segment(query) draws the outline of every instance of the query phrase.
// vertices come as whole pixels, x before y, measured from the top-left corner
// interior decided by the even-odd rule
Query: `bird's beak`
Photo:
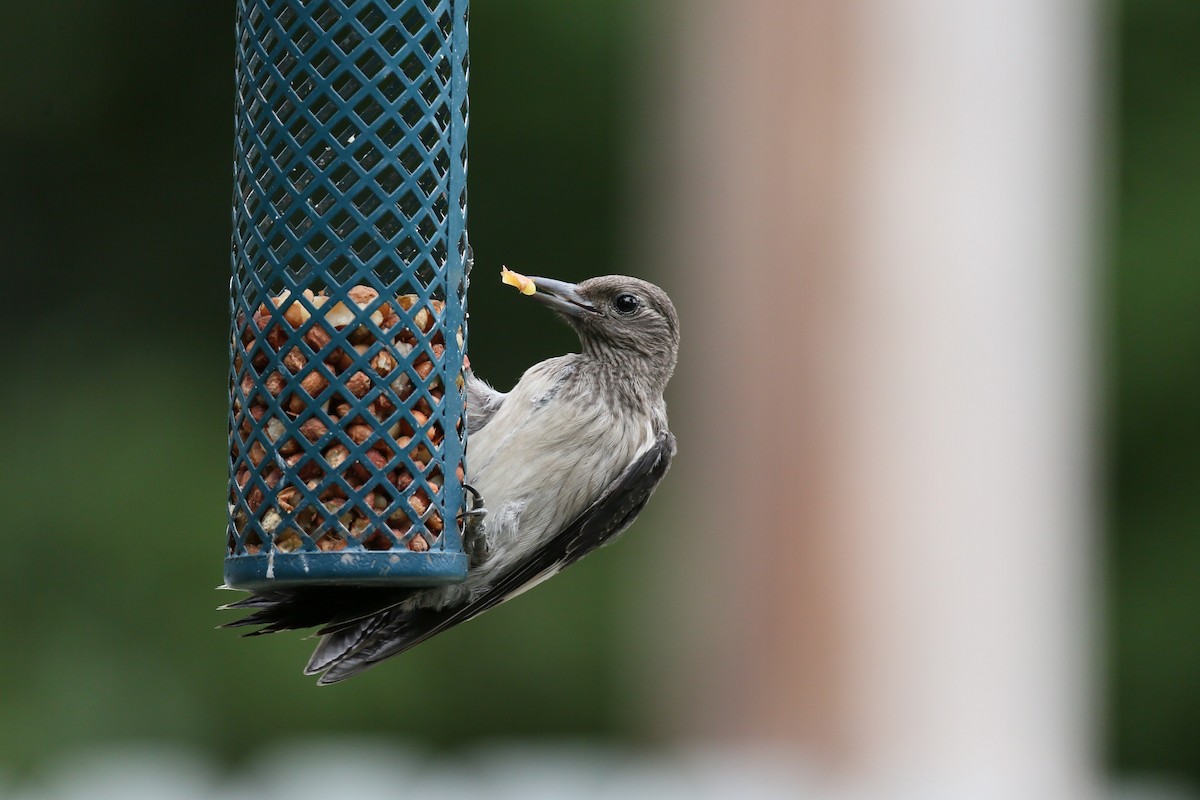
[[[569,316],[580,318],[598,313],[596,308],[579,294],[577,285],[570,283],[552,279],[530,276],[536,287],[536,292],[531,296],[536,300],[554,310]]]

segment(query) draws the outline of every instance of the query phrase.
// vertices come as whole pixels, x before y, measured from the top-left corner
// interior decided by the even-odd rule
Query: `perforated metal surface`
[[[238,0],[236,85],[237,89],[231,341],[230,502],[226,583],[246,589],[290,582],[435,583],[462,579],[466,568],[456,516],[463,504],[462,475],[465,429],[461,371],[465,338],[467,51],[467,0]]]

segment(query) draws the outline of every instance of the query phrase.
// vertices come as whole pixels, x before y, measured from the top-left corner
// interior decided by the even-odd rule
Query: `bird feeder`
[[[324,584],[433,585],[463,580],[467,566],[458,519],[464,503],[465,412],[463,378],[467,262],[465,172],[467,116],[467,0],[238,0],[231,303],[230,486],[225,581],[232,587],[255,590]]]

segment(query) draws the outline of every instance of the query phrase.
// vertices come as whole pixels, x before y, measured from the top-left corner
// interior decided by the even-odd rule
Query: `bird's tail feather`
[[[360,587],[310,587],[301,589],[260,592],[220,608],[234,610],[255,610],[248,616],[226,623],[221,627],[234,628],[252,626],[261,626],[258,630],[247,632],[246,637],[284,631],[353,623],[401,602],[411,594],[412,590],[381,589],[373,590]]]

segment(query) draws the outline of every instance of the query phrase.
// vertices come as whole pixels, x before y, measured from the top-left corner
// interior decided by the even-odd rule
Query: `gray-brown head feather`
[[[612,368],[614,377],[636,381],[640,391],[659,398],[675,368],[680,337],[678,315],[671,300],[662,289],[646,281],[628,276],[610,275],[585,280],[577,285],[578,294],[591,304],[596,313],[566,317],[580,337],[584,352]]]

